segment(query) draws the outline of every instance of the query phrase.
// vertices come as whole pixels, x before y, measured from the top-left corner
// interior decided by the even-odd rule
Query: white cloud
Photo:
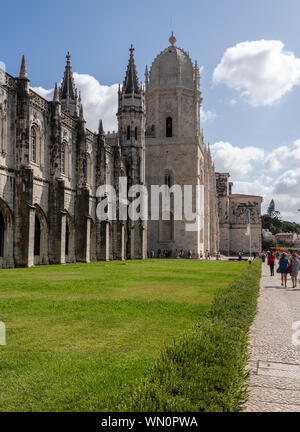
[[[74,78],[77,88],[81,91],[82,103],[83,103],[84,115],[87,121],[87,127],[93,130],[97,130],[99,121],[99,119],[103,119],[103,124],[106,131],[117,130],[117,120],[116,116],[118,105],[118,84],[114,84],[110,86],[101,85],[97,79],[90,75],[74,73]]]
[[[203,123],[210,122],[214,121],[217,116],[214,112],[207,110],[209,111],[205,111],[201,106],[200,111],[200,121]]]
[[[274,189],[275,193],[285,195],[292,197],[292,196],[296,198],[300,197],[300,168],[296,169],[291,169],[286,171],[276,180]]]
[[[211,150],[213,158],[217,171],[221,171],[230,172],[232,176],[240,178],[245,178],[254,170],[254,166],[258,163],[262,163],[264,156],[264,151],[256,147],[248,147],[242,148],[237,146],[233,146],[231,143],[227,142],[220,141],[215,143],[211,146]]]
[[[117,119],[116,117],[118,101],[117,97],[118,84],[114,84],[110,86],[101,85],[97,79],[90,75],[86,74],[81,74],[74,72],[73,74],[75,83],[77,88],[81,93],[84,115],[88,128],[95,132],[98,129],[99,119],[103,119],[103,124],[106,131],[117,130]],[[45,89],[42,87],[33,87],[32,89],[48,100],[52,100],[53,96],[53,89]]]
[[[277,148],[273,151],[265,158],[264,165],[264,169],[270,173],[277,172],[285,168],[293,168],[297,169],[300,165],[300,139],[298,139],[290,146],[282,146]]]
[[[5,73],[6,67],[4,62],[0,61],[0,85],[3,85],[5,82]]]
[[[300,59],[296,58],[293,53],[284,50],[284,44],[278,40],[261,40],[257,41],[247,41],[240,43],[226,50],[221,61],[214,71],[213,76],[213,82],[216,84],[224,83],[229,87],[238,91],[241,97],[245,98],[253,107],[270,105],[279,100],[296,85],[299,85],[300,73]]]
[[[54,88],[50,89],[44,89],[44,88],[40,86],[38,87],[32,87],[33,92],[34,91],[44,98],[48,100],[52,100],[53,98]]]

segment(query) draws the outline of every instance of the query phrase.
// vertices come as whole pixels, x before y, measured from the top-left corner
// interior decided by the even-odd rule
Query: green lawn
[[[215,295],[237,277],[249,265],[244,262],[237,262],[178,260],[148,260],[137,261],[43,266],[27,269],[0,270],[0,320],[7,325],[7,346],[0,346],[0,411],[116,411],[121,400],[130,390],[130,385],[138,381],[147,374],[164,343],[179,335],[193,324],[199,315],[207,313]]]

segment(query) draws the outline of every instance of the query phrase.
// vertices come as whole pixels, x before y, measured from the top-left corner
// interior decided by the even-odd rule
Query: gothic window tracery
[[[61,171],[64,175],[65,173],[65,144],[63,143],[61,151]]]
[[[61,155],[61,173],[66,175],[67,177],[69,174],[69,150],[68,143],[65,141],[64,140],[62,144]]]
[[[35,125],[31,127],[30,134],[30,155],[31,161],[35,163],[39,163],[39,150],[40,152],[39,145],[39,135],[37,127]]]
[[[92,179],[91,170],[91,158],[90,154],[87,154],[86,162],[87,164],[87,182],[90,186],[91,184]]]

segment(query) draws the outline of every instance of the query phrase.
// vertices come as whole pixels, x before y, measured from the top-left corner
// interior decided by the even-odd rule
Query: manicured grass
[[[0,346],[0,411],[117,411],[132,391],[132,384],[137,383],[148,374],[165,343],[169,343],[191,327],[199,318],[207,313],[216,294],[221,292],[244,271],[248,263],[238,262],[201,262],[189,260],[148,260],[139,261],[81,264],[70,264],[63,266],[41,266],[30,269],[0,270],[0,318],[7,326],[7,346]]]
[[[257,259],[234,282],[216,296],[208,315],[200,317],[193,327],[165,346],[149,373],[132,391],[121,407],[123,411],[178,412],[240,412],[247,398],[247,379],[250,373],[245,370],[248,358],[248,337],[249,329],[255,315],[261,274],[261,260]]]

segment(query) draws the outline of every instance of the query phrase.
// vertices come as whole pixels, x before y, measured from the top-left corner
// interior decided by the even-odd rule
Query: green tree
[[[262,249],[263,251],[267,251],[275,248],[276,246],[276,244],[275,240],[270,239],[266,238],[262,238]]]
[[[269,229],[273,235],[277,234],[278,232],[278,230],[273,224],[272,222],[269,226]]]

